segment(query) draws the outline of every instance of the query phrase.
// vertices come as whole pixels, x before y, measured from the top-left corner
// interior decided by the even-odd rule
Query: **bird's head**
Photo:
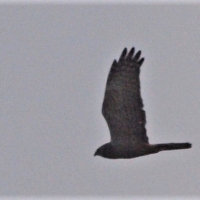
[[[107,143],[103,145],[97,149],[94,155],[94,156],[99,155],[97,156],[101,156],[105,158],[110,158],[112,159],[113,158],[114,160],[115,156],[115,152],[112,144],[111,143]]]

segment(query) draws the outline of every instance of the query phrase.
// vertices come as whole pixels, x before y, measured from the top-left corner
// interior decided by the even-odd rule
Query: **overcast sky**
[[[200,109],[199,105],[200,99],[200,5],[186,6],[168,5],[114,5],[95,6],[89,5],[26,5],[0,6],[0,110],[0,195],[48,195],[80,195],[84,196],[93,195],[99,196],[116,195],[124,195],[131,196],[136,195],[173,196],[200,195]],[[101,114],[101,109],[107,76],[113,59],[118,59],[124,47],[131,48],[132,46],[141,51],[146,60],[141,69],[141,89],[147,117],[147,132],[150,143],[179,142],[192,142],[192,149],[186,150],[165,152],[128,160],[111,160],[93,156],[96,149],[101,145],[109,141],[110,137],[106,122]]]

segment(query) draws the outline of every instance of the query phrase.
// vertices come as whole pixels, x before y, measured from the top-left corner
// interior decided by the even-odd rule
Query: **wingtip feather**
[[[134,59],[134,60],[138,60],[140,58],[141,52],[142,51],[139,51],[135,54]]]
[[[143,63],[145,59],[146,58],[141,58],[138,62],[139,65],[141,66]]]
[[[121,59],[125,58],[125,57],[127,53],[127,48],[123,48],[125,49],[123,50],[121,55],[120,58]]]
[[[136,48],[132,47],[128,54],[127,58],[130,59],[132,59],[132,57],[134,54],[135,49]]]

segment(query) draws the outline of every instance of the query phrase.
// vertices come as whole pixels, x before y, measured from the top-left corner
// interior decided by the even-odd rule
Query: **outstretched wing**
[[[139,141],[148,143],[148,138],[146,134],[145,124],[146,122],[145,112],[143,109],[143,104],[140,92],[140,78],[139,80],[140,67],[145,59],[143,58],[140,59],[141,51],[138,51],[135,55],[133,47],[127,55],[127,49],[125,48],[122,53],[120,57],[118,63],[115,59],[110,70],[106,86],[105,94],[102,109],[102,113],[107,122],[111,135],[111,140],[113,143],[124,142],[122,143],[133,141],[137,142]]]

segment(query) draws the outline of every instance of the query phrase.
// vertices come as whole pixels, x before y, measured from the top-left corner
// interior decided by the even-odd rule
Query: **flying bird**
[[[133,47],[127,54],[127,48],[125,48],[122,53],[118,61],[114,60],[109,73],[107,81],[106,86],[102,109],[102,113],[108,125],[110,132],[111,137],[111,141],[103,145],[97,149],[94,155],[102,156],[102,157],[110,159],[127,159],[157,153],[161,151],[169,150],[186,149],[191,148],[192,145],[189,143],[176,143],[154,144],[149,144],[145,126],[146,122],[146,118],[140,91],[140,80],[139,76],[140,72],[140,68],[144,61],[144,58],[140,58],[141,54],[141,50],[134,54],[135,50]]]

